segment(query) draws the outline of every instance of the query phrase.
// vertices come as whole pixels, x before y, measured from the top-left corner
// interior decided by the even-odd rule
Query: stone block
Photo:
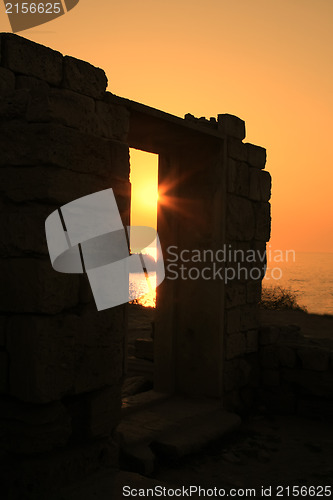
[[[245,138],[246,134],[245,122],[241,119],[236,116],[229,114],[218,114],[218,130],[223,134],[242,140]]]
[[[0,94],[1,98],[5,97],[9,95],[14,92],[15,86],[15,76],[13,72],[5,68],[0,67]]]
[[[121,386],[121,380],[123,372],[123,340],[125,325],[124,305],[109,310],[98,312],[94,309],[87,308],[80,314],[71,314],[50,316],[20,316],[11,318],[8,325],[7,346],[10,358],[10,394],[22,401],[37,403],[46,403],[59,400],[66,396],[71,396],[91,392],[107,386]]]
[[[24,75],[16,75],[16,89],[26,89],[30,91],[40,92],[39,91],[45,92],[46,91],[50,88],[48,83],[45,81],[38,78],[33,77]]]
[[[258,308],[256,304],[251,304],[253,305],[246,305],[241,307],[240,311],[241,323],[240,328],[241,326],[241,331],[245,331],[250,330],[257,329],[259,325],[259,312]]]
[[[231,193],[246,197],[249,195],[249,169],[246,163],[236,161],[229,157],[228,162],[228,192]]]
[[[26,111],[30,98],[29,92],[25,89],[19,89],[21,90],[16,90],[8,96],[2,98],[0,102],[0,123],[4,121],[3,127],[10,120],[25,120]]]
[[[262,346],[273,344],[275,344],[279,339],[280,331],[279,327],[275,326],[267,326],[265,327],[261,327],[259,330],[259,344]]]
[[[244,144],[244,145],[247,152],[247,161],[250,166],[255,168],[264,169],[266,164],[266,149],[263,148],[249,143]]]
[[[112,430],[116,427],[120,420],[121,404],[121,388],[119,383],[117,386],[109,387],[99,390],[70,398],[67,398],[66,405],[72,420],[73,438],[76,441],[82,441],[93,438],[107,437],[111,434]]]
[[[2,449],[12,453],[29,455],[39,453],[47,452],[59,447],[66,445],[71,434],[71,420],[65,408],[62,403],[57,402],[46,405],[34,405],[26,404],[13,400],[0,401],[0,442]]]
[[[278,370],[268,369],[264,369],[262,372],[262,382],[264,386],[275,387],[279,386],[280,384],[280,374]]]
[[[281,372],[283,380],[291,385],[298,394],[304,394],[314,396],[329,398],[333,398],[333,375],[332,371],[327,371],[323,372],[311,370],[299,369],[295,369],[283,368]]]
[[[226,354],[226,358],[227,360],[232,359],[236,357],[244,355],[246,351],[246,338],[244,334],[240,333],[236,333],[234,334],[226,337],[225,342]]]
[[[241,284],[233,282],[234,283],[228,283],[225,287],[226,304],[227,308],[230,308],[245,304],[246,302],[246,286],[243,284]]]
[[[261,170],[258,169],[253,167],[249,168],[249,177],[250,181],[249,196],[250,199],[256,201],[261,201],[261,195],[260,176]]]
[[[260,302],[261,298],[262,286],[262,282],[259,280],[251,280],[253,281],[249,281],[246,285],[246,295],[247,303],[252,304],[257,304]]]
[[[244,359],[240,359],[239,362],[239,368],[241,376],[240,385],[242,387],[246,386],[249,384],[251,377],[252,371],[252,367],[250,363],[249,363]]]
[[[153,339],[141,338],[139,338],[135,340],[135,356],[138,358],[145,359],[153,361],[154,357],[153,350],[154,345],[153,343]]]
[[[6,192],[6,196],[9,200],[20,203],[25,202],[45,202],[60,206],[73,200],[110,187],[114,190],[119,210],[123,214],[129,211],[130,191],[131,187],[129,182],[118,181],[89,174],[80,174],[71,170],[67,170],[48,166],[49,167],[4,167],[0,168],[0,184]],[[40,212],[45,214],[45,218],[53,211],[52,207],[45,205],[45,209],[41,208],[41,204],[34,207],[40,207]],[[19,214],[31,213],[27,205],[16,207],[16,212]],[[29,222],[33,222],[32,216]],[[16,235],[16,239],[20,237],[20,235]]]
[[[296,356],[295,352],[292,348],[285,346],[280,346],[278,347],[279,361],[281,365],[281,366],[285,367],[292,368],[295,366],[296,362]]]
[[[319,371],[324,371],[328,370],[329,366],[330,356],[330,352],[328,349],[324,349],[312,346],[307,347],[305,346],[298,349],[297,353],[302,362],[303,369]]]
[[[242,162],[246,162],[247,160],[247,155],[248,157],[246,145],[240,140],[233,137],[228,137],[227,140],[227,151],[228,157]]]
[[[268,369],[274,369],[278,368],[280,364],[279,361],[279,353],[277,347],[275,346],[269,345],[271,346],[266,346],[261,348],[260,353],[260,358],[261,366]]]
[[[265,242],[269,241],[270,237],[271,229],[271,208],[269,203],[258,202],[254,203],[255,222],[256,220],[255,233],[255,239],[260,241]]]
[[[129,130],[129,120],[130,116],[128,110],[124,107],[112,104],[106,98],[105,102],[98,101],[96,102],[97,126],[97,133],[103,137],[116,139],[122,141],[127,142],[127,138]]]
[[[228,334],[232,334],[240,331],[240,311],[239,307],[237,307],[227,311],[227,332]]]
[[[62,86],[84,95],[99,99],[103,98],[107,85],[107,78],[103,70],[95,67],[87,62],[68,56],[64,56],[64,78],[62,84]]]
[[[4,351],[0,351],[0,394],[3,394],[8,392],[8,371],[9,361],[8,354]]]
[[[2,299],[0,305],[0,310],[4,312],[19,313],[31,313],[54,314],[58,313],[65,309],[70,309],[78,304],[79,296],[79,280],[78,275],[72,275],[59,273],[53,270],[51,264],[48,260],[44,260],[33,258],[19,258],[15,259],[4,259],[0,261],[0,274],[2,278]]]
[[[63,57],[60,53],[49,48],[13,34],[1,34],[2,65],[9,69],[15,73],[31,76],[44,80],[52,85],[60,85],[63,75]]]
[[[271,191],[272,181],[270,173],[266,171],[259,171],[260,173],[259,177],[260,183],[260,187],[261,201],[266,202],[270,200],[271,195]]]
[[[94,483],[89,478],[107,474],[112,479],[113,470],[118,464],[118,446],[110,439],[100,439],[73,446],[68,446],[46,456],[42,454],[34,457],[26,456],[9,457],[6,467],[6,477],[2,487],[9,490],[11,498],[30,500],[44,499],[53,500],[74,500],[85,498],[96,498]],[[83,485],[81,490],[81,486],[77,497],[77,491],[78,485]],[[111,495],[111,499],[118,496]],[[105,484],[103,490],[105,494]]]
[[[257,352],[259,343],[258,342],[258,331],[256,330],[251,330],[247,332],[246,333],[246,352],[249,353]]]
[[[48,255],[45,233],[45,220],[50,212],[50,207],[34,204],[30,205],[7,205],[5,210],[0,213],[0,225],[2,229],[3,235],[0,241],[0,257],[10,257],[23,256],[31,253]],[[4,179],[3,187],[6,187],[6,179]],[[3,172],[0,172],[0,180],[3,176]]]
[[[26,124],[22,123],[11,122],[4,124],[0,124],[0,142],[2,153],[0,160],[0,165],[27,166],[51,166],[68,169],[73,171],[106,177],[110,180],[115,178],[129,181],[129,149],[127,145],[118,141],[103,139],[82,133],[76,130],[58,125],[39,123]]]
[[[65,126],[77,129],[83,132],[91,133],[92,125],[96,118],[95,113],[95,101],[90,97],[65,89],[48,89],[44,90],[38,89],[38,91],[33,92],[31,100],[27,110],[27,120],[33,122],[49,122],[58,123]]]
[[[253,208],[251,202],[244,198],[230,194],[227,197],[227,236],[229,240],[244,241],[249,241],[254,237],[256,228],[255,225],[255,220]]]

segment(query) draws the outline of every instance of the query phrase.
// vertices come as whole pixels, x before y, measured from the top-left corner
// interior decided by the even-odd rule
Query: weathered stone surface
[[[95,101],[90,97],[65,89],[47,89],[45,90],[40,89],[32,93],[32,98],[27,110],[27,120],[33,122],[49,122],[58,123],[65,126],[75,128],[84,132],[90,132],[91,124],[95,118]]]
[[[274,369],[279,367],[279,354],[278,350],[276,346],[264,346],[260,351],[260,359],[261,365],[265,368]]]
[[[228,310],[227,312],[227,333],[230,334],[241,331],[240,330],[240,309],[238,307]]]
[[[242,196],[247,197],[249,193],[249,168],[246,163],[238,162],[229,157],[228,162],[228,192],[236,194]]]
[[[257,352],[259,343],[258,342],[258,331],[256,330],[251,330],[246,332],[246,352],[249,353]]]
[[[13,72],[5,68],[0,67],[0,93],[1,99],[2,97],[10,95],[13,91],[14,93],[15,85],[15,76]]]
[[[120,385],[104,388],[103,389],[66,399],[66,405],[72,420],[73,437],[75,441],[81,441],[95,437],[107,437],[120,421],[121,395]]]
[[[274,387],[279,386],[280,382],[280,374],[278,370],[268,369],[264,369],[262,372],[262,382],[264,386],[270,386]]]
[[[259,175],[260,182],[260,186],[261,200],[265,202],[269,201],[271,196],[271,191],[272,181],[270,173],[266,171],[260,171],[260,177]]]
[[[269,201],[271,194],[271,178],[270,173],[266,171],[260,170],[254,167],[249,168],[250,176],[250,183],[249,198],[255,201],[261,201],[265,202]]]
[[[246,288],[246,295],[247,303],[252,304],[257,304],[260,302],[261,298],[262,286],[262,282],[257,280],[252,280],[247,283]]]
[[[43,454],[32,457],[19,456],[13,463],[12,457],[8,457],[7,473],[3,487],[9,489],[13,498],[23,498],[31,500],[41,499],[58,500],[72,500],[86,496],[86,485],[84,480],[88,477],[102,471],[112,477],[113,471],[110,467],[116,467],[118,462],[118,446],[110,439],[101,439],[99,440],[92,440],[86,443],[74,446],[69,446],[47,456]],[[86,498],[94,498],[96,491],[88,486],[90,495]],[[77,498],[77,483],[84,486]],[[64,493],[62,487],[70,485],[69,489]],[[111,498],[118,498],[110,494]],[[89,479],[87,483],[91,486]]]
[[[153,352],[153,339],[141,338],[139,338],[135,340],[135,355],[137,358],[146,359],[153,361],[154,357]]]
[[[48,166],[49,167],[4,167],[0,168],[0,192],[3,191],[7,198],[15,202],[31,202],[35,201],[53,204],[57,207],[73,200],[110,187],[114,190],[119,210],[124,213],[129,210],[130,191],[131,187],[129,182],[116,181],[89,174],[81,175],[71,170],[66,170]],[[30,213],[29,207],[25,205],[17,207],[16,212],[21,214]],[[54,210],[51,206],[45,208],[40,206],[40,212],[45,212],[45,218]]]
[[[85,134],[70,128],[59,125],[33,123],[27,124],[12,122],[6,125],[0,124],[0,137],[2,153],[0,160],[0,165],[31,166],[52,166],[69,169],[73,171],[98,175],[110,178],[119,178],[127,181],[129,177],[129,150],[126,144],[112,140],[107,140]]]
[[[259,168],[260,169],[264,169],[266,164],[266,149],[263,148],[259,146],[254,145],[250,143],[247,143],[244,145],[247,152],[247,161],[251,167]]]
[[[100,134],[103,137],[117,139],[126,142],[129,129],[129,112],[123,107],[109,103],[106,97],[105,102],[97,101],[96,103],[97,125],[97,129],[96,133]]]
[[[228,136],[234,137],[238,139],[242,140],[246,137],[245,122],[236,116],[229,114],[218,114],[218,130],[224,134]]]
[[[269,241],[270,237],[271,227],[271,214],[270,208],[271,208],[269,203],[260,203],[258,202],[254,204],[255,219],[256,221],[255,235],[255,239],[265,242]]]
[[[273,344],[277,342],[279,338],[280,332],[280,331],[279,327],[275,326],[269,326],[265,327],[261,327],[259,330],[259,344],[263,346]]]
[[[240,140],[233,137],[228,137],[227,140],[227,151],[228,157],[229,157],[242,162],[246,162],[247,160],[247,155],[248,157],[246,145]]]
[[[287,382],[293,384],[294,390],[301,394],[314,395],[320,397],[333,398],[333,371],[328,371],[322,372],[318,371],[301,369],[293,369],[285,368],[281,370],[282,378]]]
[[[261,170],[258,169],[253,167],[254,168],[249,168],[249,177],[250,181],[249,198],[252,200],[257,201],[261,201],[260,177]]]
[[[297,350],[297,353],[301,360],[303,368],[308,370],[323,371],[328,370],[330,357],[330,353],[328,349],[323,349],[310,346],[305,346]]]
[[[45,220],[52,210],[49,206],[44,206],[36,205],[15,205],[7,206],[7,211],[0,212],[0,225],[3,232],[3,236],[0,240],[0,257],[13,257],[31,253],[48,255],[45,233]],[[3,172],[0,169],[0,180],[3,176]],[[4,181],[3,187],[7,186]]]
[[[232,359],[236,357],[240,356],[244,354],[246,350],[246,338],[244,334],[240,333],[236,333],[234,334],[226,337],[225,341],[226,355],[226,359]]]
[[[16,75],[16,89],[25,89],[33,91],[46,91],[50,88],[48,83],[45,81],[38,78],[22,75]]]
[[[0,351],[0,394],[7,393],[8,389],[8,367],[9,361],[8,354],[4,351]]]
[[[62,80],[63,68],[63,56],[58,52],[44,46],[28,40],[13,34],[6,33],[0,35],[1,39],[2,59],[1,64],[14,72],[39,78],[53,85],[60,85]]]
[[[41,260],[34,258],[21,258],[19,259],[4,259],[0,261],[0,274],[2,278],[2,299],[0,305],[0,310],[4,312],[56,314],[65,309],[68,309],[78,304],[79,284],[78,276],[59,273],[53,270],[50,262],[46,260]]]
[[[234,283],[228,283],[225,288],[226,298],[226,302],[227,308],[236,307],[234,306],[244,305],[246,302],[246,287],[244,284]]]
[[[16,90],[8,96],[2,98],[0,102],[0,123],[3,122],[5,127],[7,121],[20,119],[23,120],[25,119],[26,111],[30,98],[29,92],[25,89],[19,89],[21,90]]]
[[[241,331],[245,331],[250,330],[257,329],[259,325],[259,313],[258,309],[255,304],[251,305],[246,305],[241,307],[240,310],[241,323],[240,328],[241,326]]]
[[[51,316],[34,316],[14,317],[9,320],[7,347],[11,359],[10,370],[10,395],[27,402],[44,403],[61,399],[65,396],[86,393],[107,386],[120,385],[123,367],[123,330],[125,326],[124,305],[105,311],[97,312],[94,308],[90,311],[86,309],[81,315],[72,314]]]
[[[107,78],[103,70],[95,67],[87,62],[68,56],[64,56],[64,72],[63,87],[67,88],[79,93],[99,99],[103,98],[107,85]]]
[[[66,444],[71,434],[71,422],[64,406],[59,402],[52,403],[48,405],[37,405],[24,404],[17,401],[0,401],[0,444],[3,449],[17,454],[32,454],[50,451],[55,448],[63,446]]]
[[[292,348],[285,346],[279,346],[278,349],[279,361],[281,365],[281,366],[285,367],[292,368],[295,366],[296,362],[296,356],[295,352]]]
[[[249,241],[254,237],[255,231],[255,223],[253,207],[250,201],[241,197],[229,194],[227,197],[227,236],[229,240]]]

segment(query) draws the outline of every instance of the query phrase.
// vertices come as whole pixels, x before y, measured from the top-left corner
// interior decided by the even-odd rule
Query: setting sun
[[[157,220],[158,183],[158,155],[132,149],[130,151],[130,162],[131,166],[130,181],[132,186],[131,207],[131,225],[147,225],[156,228]]]

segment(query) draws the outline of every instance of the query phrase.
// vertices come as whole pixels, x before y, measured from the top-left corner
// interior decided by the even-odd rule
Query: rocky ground
[[[323,415],[314,420],[297,416],[269,416],[263,407],[253,415],[244,420],[240,428],[227,438],[214,443],[199,453],[176,460],[160,460],[152,478],[173,485],[183,486],[198,485],[208,488],[216,487],[229,489],[234,488],[238,489],[255,488],[259,497],[262,486],[272,488],[271,497],[278,497],[278,486],[288,487],[297,486],[331,486],[333,482],[333,427],[330,419]],[[306,336],[333,339],[333,317],[309,314],[297,311],[271,311],[261,310],[261,319],[263,324],[277,325],[298,324]],[[151,335],[151,324],[154,319],[154,310],[135,306],[130,308],[130,342],[134,345],[135,330],[141,328],[148,339]],[[284,497],[288,497],[288,489],[282,492]],[[306,493],[311,497],[311,490],[302,489]],[[320,491],[316,490],[316,497],[320,497]]]

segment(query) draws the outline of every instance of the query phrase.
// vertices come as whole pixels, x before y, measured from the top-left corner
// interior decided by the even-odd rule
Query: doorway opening
[[[135,289],[136,295],[140,295],[142,289],[147,291],[147,282],[150,291],[129,302],[127,342],[126,347],[127,356],[126,369],[126,376],[123,386],[123,407],[127,407],[133,400],[132,396],[153,388],[154,358],[154,333],[156,302],[156,275],[149,273],[149,278],[142,288],[142,279],[139,274],[137,280],[135,273],[131,275],[131,284]],[[157,224],[158,180],[158,155],[131,148],[130,153],[131,210],[130,222],[131,226],[147,226],[156,230]],[[152,242],[141,252],[145,257],[145,261],[151,259],[152,265],[156,259],[156,244]],[[137,253],[131,237],[130,244],[132,253]]]

